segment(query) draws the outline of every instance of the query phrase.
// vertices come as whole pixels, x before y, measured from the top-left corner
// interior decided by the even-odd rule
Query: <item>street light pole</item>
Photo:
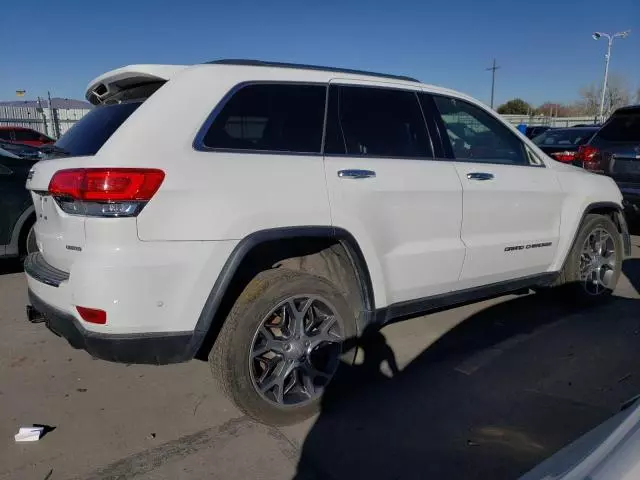
[[[604,105],[607,85],[608,79],[608,73],[611,54],[612,45],[614,39],[618,37],[622,38],[626,38],[629,34],[631,30],[627,30],[627,31],[611,34],[599,32],[595,32],[591,35],[596,41],[603,37],[607,38],[608,42],[607,52],[605,58],[606,59],[605,66],[605,70],[602,89],[601,96],[599,112],[599,117],[601,122],[604,121]]]

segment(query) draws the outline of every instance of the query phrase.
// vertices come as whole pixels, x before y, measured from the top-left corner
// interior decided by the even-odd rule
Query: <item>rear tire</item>
[[[564,285],[564,289],[580,302],[597,302],[602,301],[610,297],[616,286],[622,270],[623,250],[622,238],[616,226],[608,216],[594,214],[590,214],[585,217],[573,246],[567,257],[558,282]]]
[[[323,393],[341,362],[352,364],[356,350],[344,351],[343,341],[356,335],[354,315],[345,298],[333,284],[321,277],[284,269],[274,269],[259,273],[240,294],[223,325],[209,356],[209,361],[214,375],[219,381],[226,395],[246,414],[268,425],[285,425],[299,422],[311,416],[319,410]]]
[[[37,242],[36,241],[34,229],[35,223],[35,219],[33,220],[27,220],[27,223],[23,227],[22,231],[19,238],[19,254],[21,259],[23,259],[28,255],[32,253],[38,252]]]

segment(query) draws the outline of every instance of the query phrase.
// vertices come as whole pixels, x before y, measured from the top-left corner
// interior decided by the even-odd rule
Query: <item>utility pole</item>
[[[494,57],[492,67],[487,68],[486,70],[488,71],[492,71],[492,81],[491,94],[491,98],[490,105],[493,110],[494,107],[494,100],[495,84],[495,80],[496,70],[502,67],[496,65],[496,60]]]

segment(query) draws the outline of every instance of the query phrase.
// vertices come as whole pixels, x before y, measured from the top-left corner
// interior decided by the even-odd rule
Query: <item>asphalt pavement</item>
[[[23,308],[27,302],[25,280],[17,262],[0,262],[0,479],[41,480],[80,479],[386,479],[502,479],[515,478],[615,413],[625,401],[640,392],[640,238],[633,237],[634,258],[627,261],[614,298],[605,305],[589,308],[534,294],[504,297],[390,325],[366,340],[355,366],[343,368],[318,417],[294,427],[274,428],[257,424],[237,411],[219,390],[204,361],[162,367],[115,364],[93,359],[86,353],[74,350],[44,327],[27,322]],[[51,430],[37,443],[16,444],[12,438],[20,426],[46,424]]]

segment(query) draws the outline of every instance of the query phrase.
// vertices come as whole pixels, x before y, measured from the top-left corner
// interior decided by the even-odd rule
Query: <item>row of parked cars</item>
[[[640,212],[640,105],[624,107],[616,110],[604,125],[587,126],[583,125],[567,128],[529,127],[527,134],[540,149],[557,161],[582,167],[590,171],[611,176],[617,183],[624,197],[627,210],[634,215]],[[533,128],[544,129],[544,131],[534,131]]]

